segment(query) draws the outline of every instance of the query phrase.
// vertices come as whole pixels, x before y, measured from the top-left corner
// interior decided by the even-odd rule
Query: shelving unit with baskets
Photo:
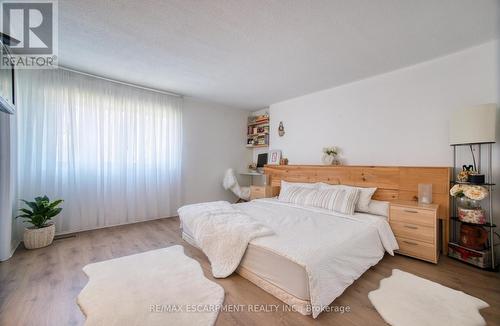
[[[269,116],[266,114],[262,115],[248,117],[247,132],[247,140],[246,147],[248,148],[269,147]]]
[[[492,143],[472,143],[470,144],[459,144],[451,145],[453,148],[453,177],[452,186],[459,185],[475,186],[476,188],[483,187],[487,189],[488,193],[487,197],[481,200],[471,200],[463,197],[452,197],[452,216],[450,217],[451,229],[449,248],[449,256],[484,269],[494,270],[498,265],[495,247],[500,243],[495,243],[496,230],[496,226],[493,222],[493,197],[492,192],[495,185],[493,181],[492,164]],[[477,172],[484,175],[484,182],[475,183],[456,180],[458,171],[457,166],[457,156],[459,149],[464,146],[470,147],[471,152],[477,148],[478,157]],[[480,218],[481,222],[477,223],[472,222],[464,218],[464,213],[478,214]],[[464,204],[468,200],[475,202],[476,207],[469,209]],[[480,160],[485,153],[486,159]]]

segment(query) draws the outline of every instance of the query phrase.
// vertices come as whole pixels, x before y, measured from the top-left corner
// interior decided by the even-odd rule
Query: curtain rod
[[[176,93],[157,89],[148,87],[142,86],[135,84],[121,81],[92,74],[65,67],[59,65],[58,68],[64,70],[91,77],[97,78],[103,80],[115,83],[132,87],[140,89],[167,95],[179,97],[183,98],[183,95]]]

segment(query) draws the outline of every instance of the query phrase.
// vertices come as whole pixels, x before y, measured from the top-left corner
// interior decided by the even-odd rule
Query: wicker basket
[[[42,228],[25,228],[23,238],[25,248],[30,249],[35,249],[45,247],[51,244],[53,241],[55,233],[55,224],[50,224],[49,226]]]

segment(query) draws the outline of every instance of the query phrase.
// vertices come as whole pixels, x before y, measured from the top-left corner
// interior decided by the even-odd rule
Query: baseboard
[[[78,233],[83,232],[102,229],[120,226],[129,225],[151,221],[159,220],[161,219],[177,217],[177,215],[173,215],[173,216],[160,217],[156,218],[140,220],[131,222],[122,223],[116,224],[97,227],[83,229],[79,230],[67,231],[58,233],[56,232],[55,236],[64,236]]]
[[[66,236],[83,232],[95,230],[108,228],[127,225],[135,224],[140,223],[162,219],[176,217],[176,215],[173,216],[161,217],[150,219],[136,221],[132,222],[109,225],[104,226],[95,228],[90,228],[79,230],[56,233],[55,237],[62,236]],[[22,241],[18,240],[16,244],[11,250],[10,255],[4,259],[0,258],[0,262],[5,261],[6,261],[11,258],[21,243]]]

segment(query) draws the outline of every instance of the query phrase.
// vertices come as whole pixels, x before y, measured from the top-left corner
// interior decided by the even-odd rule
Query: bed
[[[212,220],[220,211],[227,215],[216,225],[212,225],[209,234],[215,242],[231,237],[234,245],[234,239],[245,238],[245,245],[236,250],[241,254],[229,273],[216,276],[213,266],[219,266],[216,255],[207,255],[206,244],[198,246],[203,229],[197,226],[190,228],[180,213],[183,239],[195,246],[201,247],[211,262],[214,277],[225,277],[234,271],[291,306],[294,310],[306,315],[312,314],[314,318],[369,268],[379,262],[387,251],[391,255],[398,247],[385,214],[366,213],[342,214],[334,210],[295,204],[271,198],[256,200],[243,204],[215,203],[211,213],[202,205],[191,209],[195,213],[205,212],[205,220]],[[439,217],[442,221],[443,249],[445,253],[448,240],[449,192],[450,169],[446,167],[384,167],[362,166],[267,166],[265,170],[271,186],[282,186],[284,181],[299,182],[305,184],[322,183],[366,188],[377,187],[372,199],[388,202],[399,199],[416,200],[418,183],[429,183],[433,185],[433,201],[439,204]],[[249,224],[249,218],[256,224],[246,229],[260,234],[249,238],[245,232],[234,233],[231,228],[217,235],[219,228],[226,228],[227,224]],[[270,233],[262,232],[268,226]],[[220,250],[217,255],[225,255]],[[212,248],[221,245],[217,242]],[[186,221],[192,221],[191,216]]]
[[[282,202],[275,199],[259,199],[251,202],[233,205],[254,219],[270,227],[275,234],[254,239],[249,244],[236,272],[289,305],[296,311],[305,315],[312,314],[316,316],[324,308],[324,304],[317,306],[311,303],[311,295],[321,296],[315,302],[330,303],[369,268],[377,263],[383,257],[386,250],[390,252],[397,248],[397,243],[387,222],[386,217],[362,213],[356,213],[351,216],[336,213],[325,209],[301,206]],[[322,284],[315,284],[323,290],[311,293],[307,267],[318,264],[321,260],[321,268],[330,269],[317,278]],[[183,239],[196,246],[192,231],[184,225],[182,231]],[[335,275],[334,280],[329,277]]]

